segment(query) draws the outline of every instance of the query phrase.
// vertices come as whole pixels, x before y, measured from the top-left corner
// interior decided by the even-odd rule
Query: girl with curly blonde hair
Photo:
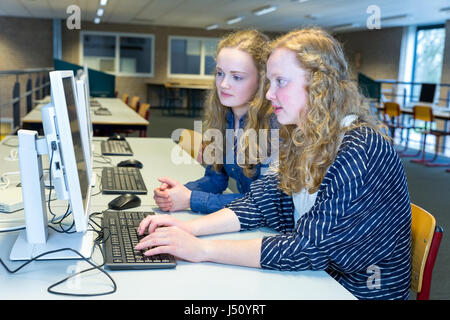
[[[141,249],[153,246],[146,254],[170,253],[190,261],[210,261],[261,268],[292,271],[309,270],[324,270],[358,299],[408,299],[411,274],[410,236],[411,230],[411,206],[403,166],[393,147],[380,130],[380,125],[370,114],[366,104],[351,80],[341,45],[325,31],[313,28],[290,32],[271,43],[267,56],[267,77],[271,85],[265,96],[271,102],[278,120],[282,126],[279,171],[254,181],[245,197],[233,201],[223,209],[204,217],[187,222],[165,215],[146,218],[141,222],[139,233],[148,230],[149,234],[136,248]],[[279,232],[275,235],[271,234],[260,239],[225,241],[197,238],[202,235],[246,230],[260,227],[270,227]]]
[[[255,30],[242,30],[228,35],[219,42],[217,50],[215,78],[214,85],[206,100],[206,106],[203,138],[208,137],[209,132],[215,133],[210,140],[205,142],[204,160],[208,155],[208,151],[212,149],[214,156],[209,157],[209,161],[203,161],[207,164],[204,177],[184,185],[168,177],[162,177],[158,179],[163,184],[154,190],[154,198],[158,206],[165,211],[175,211],[189,208],[193,211],[203,213],[210,213],[220,209],[233,200],[243,196],[249,189],[251,182],[261,176],[269,165],[272,139],[276,135],[270,135],[271,129],[275,129],[277,139],[279,125],[274,114],[270,102],[265,99],[265,70],[264,53],[268,40],[265,35]],[[230,176],[235,180],[238,193],[228,194],[221,194],[228,186]],[[235,133],[231,136],[228,132]]]

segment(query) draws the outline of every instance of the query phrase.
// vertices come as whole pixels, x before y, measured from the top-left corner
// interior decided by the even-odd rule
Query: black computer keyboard
[[[101,150],[103,155],[115,155],[128,156],[132,156],[133,152],[129,144],[126,140],[109,140],[107,141],[102,141],[101,144]]]
[[[102,194],[124,194],[128,193],[135,194],[147,194],[147,189],[139,169],[134,167],[106,167],[102,169]]]
[[[108,116],[112,115],[112,114],[110,110],[106,108],[101,107],[97,109],[94,112],[95,115],[99,115]]]
[[[117,211],[103,211],[102,225],[104,229],[105,241],[103,245],[103,249],[105,254],[105,264],[108,268],[120,270],[129,269],[144,269],[167,268],[173,268],[177,265],[176,260],[172,255],[163,254],[147,257],[143,255],[143,251],[133,249],[143,236],[137,235],[137,230],[140,223],[147,215],[153,215],[155,212]]]

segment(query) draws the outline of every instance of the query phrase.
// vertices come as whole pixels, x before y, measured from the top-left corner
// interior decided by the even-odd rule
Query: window
[[[219,39],[205,38],[177,37],[172,36],[169,39],[169,56],[168,77],[175,77],[209,78],[214,74],[215,66],[215,54]]]
[[[412,80],[415,83],[434,83],[439,84],[441,80],[445,39],[445,27],[440,25],[441,26],[436,26],[418,27],[416,33],[415,51],[413,67]],[[413,97],[418,97],[420,93],[421,87],[420,85],[415,85],[413,91]]]
[[[89,68],[118,75],[145,76],[153,76],[154,54],[154,35],[128,34],[98,33],[92,32],[81,32],[82,56],[81,64],[87,64]]]

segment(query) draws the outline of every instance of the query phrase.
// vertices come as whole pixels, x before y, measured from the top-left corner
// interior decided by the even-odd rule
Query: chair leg
[[[428,161],[425,161],[425,165],[429,167],[446,167],[450,166],[450,163],[433,163],[437,158],[438,157],[440,142],[440,136],[436,136],[435,153],[434,158]]]
[[[425,158],[426,154],[425,150],[426,148],[426,139],[427,135],[428,134],[424,133],[423,136],[422,151],[421,149],[422,155],[423,156],[419,159],[415,159],[409,160],[414,163],[425,164],[426,162]],[[419,153],[420,155],[420,152]]]
[[[410,154],[406,153],[407,148],[408,150],[409,136],[409,131],[408,129],[406,140],[405,147],[402,151],[398,152],[399,156],[402,157],[415,157],[413,158],[419,157],[422,151],[423,148],[424,151],[424,148],[425,147],[419,149],[417,153],[418,154]],[[422,136],[423,137],[424,137],[423,133]],[[422,145],[424,146],[424,144]]]

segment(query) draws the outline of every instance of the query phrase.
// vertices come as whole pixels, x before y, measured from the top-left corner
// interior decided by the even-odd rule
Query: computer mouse
[[[110,140],[125,140],[125,137],[119,134],[116,133],[112,135],[107,139]]]
[[[126,160],[122,161],[117,164],[117,167],[132,167],[139,168],[139,169],[143,168],[143,164],[139,161],[134,159],[129,159],[131,160]]]
[[[141,200],[139,197],[134,194],[123,194],[109,202],[108,206],[110,209],[117,210],[123,210],[137,207],[141,205]]]

